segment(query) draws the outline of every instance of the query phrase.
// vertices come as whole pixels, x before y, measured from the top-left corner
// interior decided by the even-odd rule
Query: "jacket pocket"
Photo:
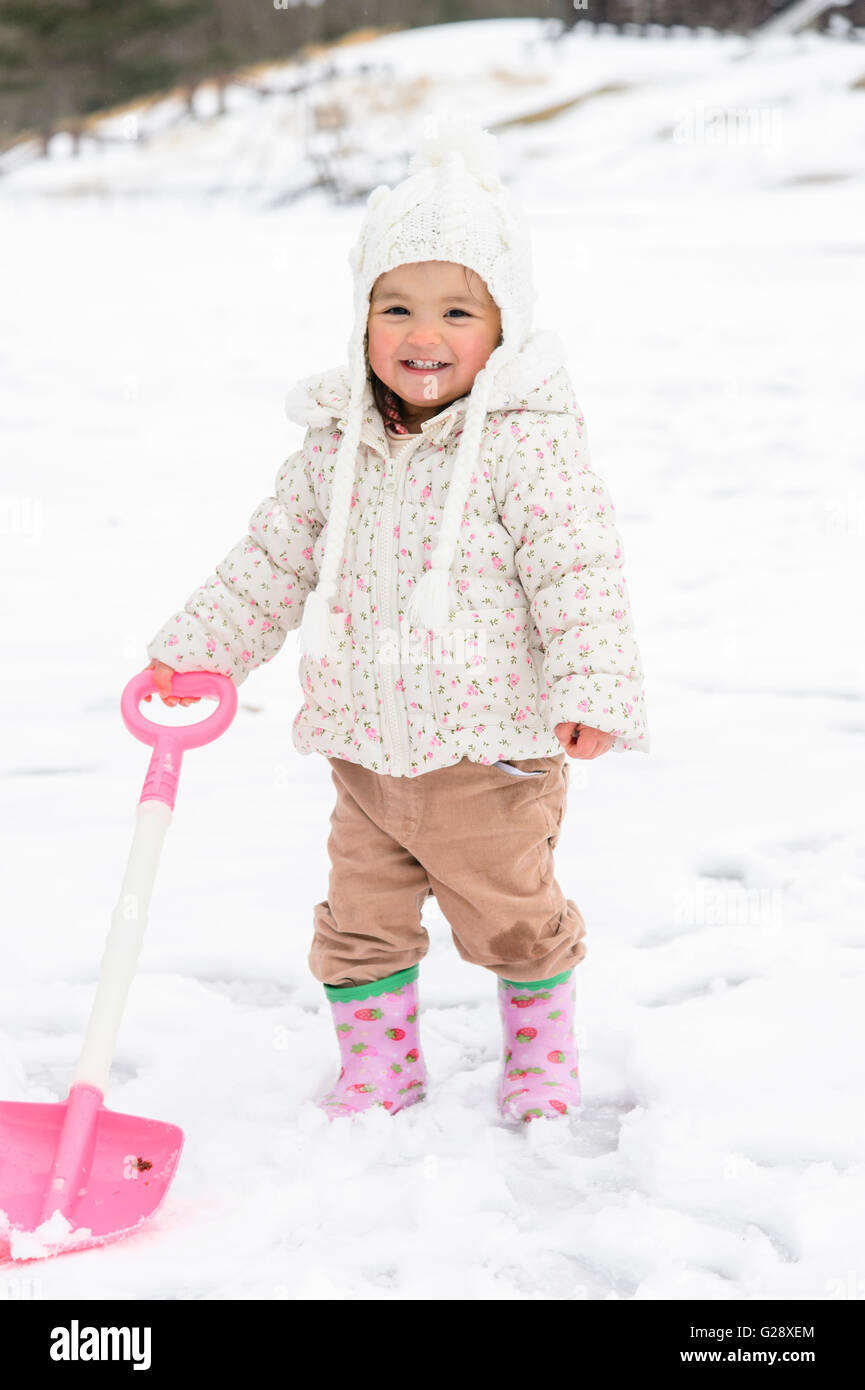
[[[528,606],[512,606],[505,608],[482,607],[470,610],[458,610],[437,643],[430,664],[431,699],[434,718],[439,725],[451,731],[483,728],[486,724],[535,726],[538,715],[537,673],[530,648],[529,634],[531,618]]]
[[[513,763],[502,760],[496,760],[492,765],[514,777],[533,777],[544,776],[550,769],[524,769],[520,768]]]
[[[334,732],[341,732],[352,728],[354,705],[352,687],[352,665],[353,637],[349,613],[329,612],[331,656],[323,660],[301,655],[298,673],[305,703],[297,716],[297,723]]]

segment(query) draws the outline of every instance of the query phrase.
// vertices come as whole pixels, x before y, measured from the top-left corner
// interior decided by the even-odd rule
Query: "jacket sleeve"
[[[239,687],[251,671],[278,653],[288,632],[300,625],[306,597],[318,580],[312,549],[325,521],[315,498],[308,460],[309,431],[304,447],[287,459],[277,473],[273,495],[261,500],[249,520],[249,533],[240,539],[200,587],[189,596],[182,610],[172,615],[147,645],[146,652],[178,671],[207,669],[231,677]]]
[[[646,717],[642,667],[624,574],[624,554],[611,495],[604,481],[591,469],[587,431],[581,410],[573,414],[524,410],[510,415],[516,444],[507,451],[496,473],[497,500],[502,521],[516,545],[515,565],[541,639],[546,690],[542,692],[546,722],[552,731],[561,722],[579,722],[616,735],[614,749],[649,751],[650,737]]]

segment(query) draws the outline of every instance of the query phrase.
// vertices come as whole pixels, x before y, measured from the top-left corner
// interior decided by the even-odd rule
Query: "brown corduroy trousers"
[[[516,773],[468,759],[409,779],[381,775],[345,759],[328,757],[337,794],[327,846],[331,864],[327,899],[314,906],[314,935],[308,963],[316,980],[337,987],[372,983],[416,964],[428,953],[429,937],[421,922],[422,903],[433,893],[449,925],[459,956],[508,980],[524,982],[546,979],[571,968],[585,956],[585,922],[579,910],[555,881],[553,859],[566,807],[569,768],[566,754],[509,760]]]

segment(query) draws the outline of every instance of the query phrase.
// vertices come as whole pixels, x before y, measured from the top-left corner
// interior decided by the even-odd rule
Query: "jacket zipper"
[[[397,706],[395,686],[401,675],[400,645],[402,640],[397,621],[394,573],[394,548],[393,533],[395,509],[394,498],[398,507],[401,490],[398,486],[403,459],[424,436],[419,434],[408,439],[391,458],[391,471],[386,475],[383,485],[383,504],[378,536],[375,570],[378,576],[377,605],[383,628],[396,633],[396,674],[392,683],[386,676],[380,665],[380,674],[383,697],[384,722],[387,729],[389,747],[392,755],[390,773],[395,776],[408,775],[410,752],[405,719],[400,718]]]

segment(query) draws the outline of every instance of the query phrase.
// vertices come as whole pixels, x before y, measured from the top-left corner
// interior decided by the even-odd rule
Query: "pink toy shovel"
[[[139,702],[157,689],[149,668],[132,678],[121,695],[121,716],[132,735],[154,747],[136,813],[136,827],[118,901],[112,917],[83,1048],[66,1101],[59,1103],[0,1102],[0,1239],[8,1245],[11,1259],[30,1259],[103,1243],[134,1231],[159,1207],[178,1165],[184,1134],[176,1125],[111,1111],[102,1104],[118,1030],[147,924],[149,902],[166,830],[171,823],[183,752],[210,743],[230,725],[237,708],[237,689],[229,677],[207,672],[174,673],[171,695],[217,698],[218,708],[197,724],[177,727],[157,724],[140,713]]]

